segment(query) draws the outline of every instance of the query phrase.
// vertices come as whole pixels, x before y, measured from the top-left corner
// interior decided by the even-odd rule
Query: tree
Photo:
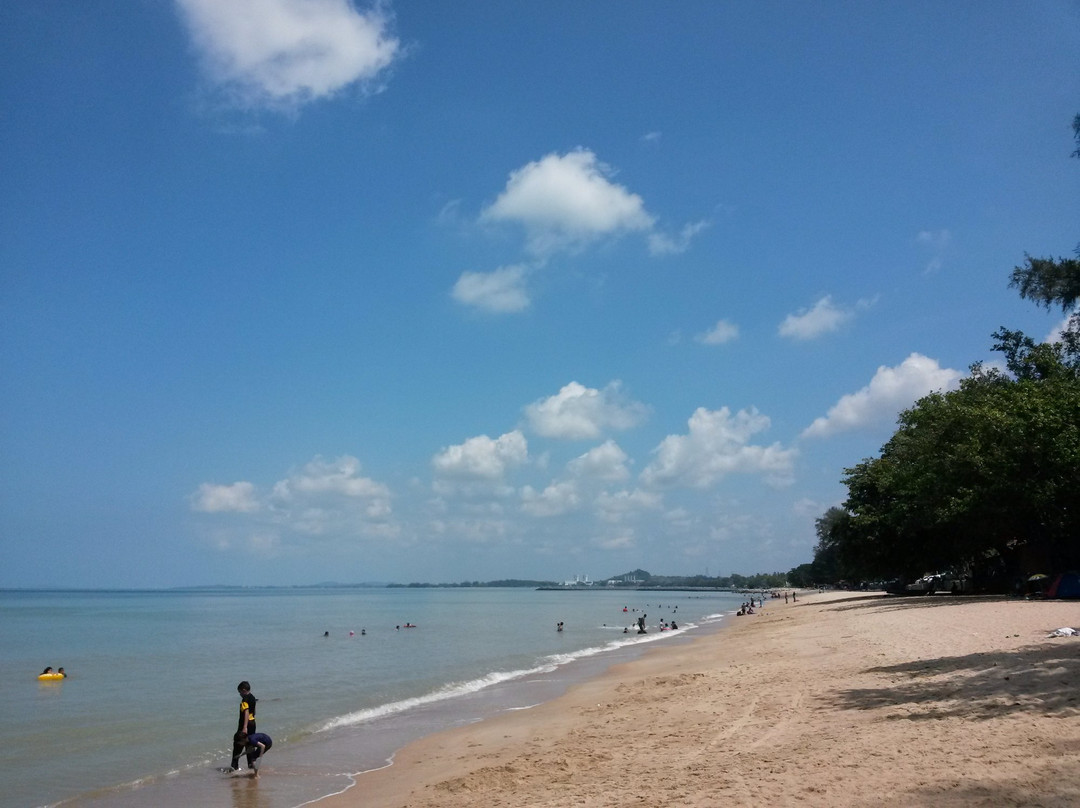
[[[1025,253],[1025,264],[1014,268],[1010,277],[1010,287],[1017,289],[1023,299],[1030,300],[1048,309],[1059,306],[1066,312],[1072,310],[1080,298],[1080,259],[1071,258],[1037,258]]]
[[[883,447],[880,458],[866,460],[845,472],[849,494],[845,507],[851,516],[845,531],[832,531],[842,563],[868,576],[899,574],[911,577],[942,569],[1003,564],[1017,575],[1022,570],[1063,569],[1080,565],[1080,454],[1080,382],[1075,375],[1047,366],[1044,378],[1013,378],[977,367],[956,392],[929,394],[900,416],[898,430]]]
[[[804,563],[790,570],[787,575],[787,583],[794,587],[803,588],[808,588],[817,583],[812,570],[812,564],[808,563]]]

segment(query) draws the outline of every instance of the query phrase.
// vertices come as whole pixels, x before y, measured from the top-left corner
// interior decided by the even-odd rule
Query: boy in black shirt
[[[244,733],[248,735],[256,733],[256,707],[257,699],[251,692],[250,684],[246,681],[241,681],[237,687],[241,698],[237,729],[237,733]],[[245,744],[236,742],[234,737],[231,764],[231,768],[234,772],[239,769],[239,758],[245,751]],[[254,759],[252,755],[248,754],[249,769]]]

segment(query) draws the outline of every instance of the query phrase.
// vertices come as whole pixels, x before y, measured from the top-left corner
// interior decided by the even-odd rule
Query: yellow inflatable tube
[[[61,680],[67,677],[63,674],[54,672],[52,673],[43,673],[38,675],[37,679],[44,681],[50,681]]]

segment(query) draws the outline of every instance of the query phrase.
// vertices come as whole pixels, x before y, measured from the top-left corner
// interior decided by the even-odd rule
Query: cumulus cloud
[[[941,367],[937,361],[917,353],[913,353],[897,367],[880,366],[869,384],[858,391],[844,396],[823,416],[816,419],[802,432],[802,437],[827,437],[840,432],[855,430],[894,419],[899,412],[930,392],[955,388],[963,375],[960,371]]]
[[[689,248],[693,238],[710,225],[705,220],[686,224],[679,233],[674,236],[658,232],[650,233],[648,239],[649,250],[650,254],[655,256],[685,253]]]
[[[599,161],[594,153],[585,149],[578,149],[563,155],[553,153],[512,172],[505,188],[495,201],[481,213],[481,222],[515,222],[525,227],[530,250],[539,255],[546,255],[561,249],[579,249],[599,239],[631,231],[648,231],[655,221],[645,209],[642,198],[612,181],[610,168]]]
[[[317,457],[287,478],[276,483],[273,490],[274,499],[281,501],[291,501],[301,498],[316,498],[322,496],[388,500],[391,494],[386,486],[367,477],[359,476],[360,464],[357,458],[346,455],[330,461]]]
[[[737,325],[726,320],[721,319],[709,330],[698,335],[695,339],[702,344],[711,345],[720,345],[737,339],[739,334],[739,329]]]
[[[853,317],[853,313],[834,304],[828,295],[818,300],[812,307],[787,316],[779,327],[779,335],[799,340],[809,340],[831,332],[837,331],[842,325]]]
[[[740,411],[733,415],[726,406],[714,412],[699,407],[688,420],[689,432],[684,435],[668,435],[653,452],[655,459],[642,471],[641,478],[646,485],[662,487],[681,486],[704,489],[726,475],[736,473],[762,473],[779,482],[787,481],[791,474],[797,450],[783,449],[777,442],[769,447],[750,444],[750,439],[770,426],[770,419],[754,409]]]
[[[315,537],[331,540],[363,536],[385,538],[396,536],[400,528],[392,521],[391,490],[385,485],[361,474],[359,461],[350,455],[331,460],[318,457],[273,485],[270,495],[259,498],[252,483],[243,482],[230,485],[203,484],[191,498],[192,509],[208,513],[233,512],[249,514],[249,520],[242,526],[233,526],[234,536],[218,533],[214,543],[221,549],[261,542],[267,550],[284,551],[292,539],[303,535],[305,543]],[[236,531],[244,531],[242,538]]]
[[[544,517],[557,516],[575,510],[580,506],[581,499],[574,481],[561,481],[552,483],[539,493],[530,486],[525,486],[521,491],[522,508],[525,512],[533,516]]]
[[[355,457],[345,455],[330,461],[318,456],[273,486],[270,502],[277,523],[293,531],[311,536],[345,536],[359,533],[384,536],[396,534],[398,528],[389,522],[392,512],[390,491],[387,486],[361,474],[361,465]]]
[[[250,513],[259,509],[255,486],[249,482],[242,481],[231,484],[222,484],[202,483],[196,493],[191,496],[190,501],[193,510],[210,513],[227,512]]]
[[[648,407],[638,402],[626,400],[622,394],[620,382],[614,381],[601,390],[586,387],[574,381],[563,387],[558,394],[537,401],[525,407],[525,414],[533,431],[542,436],[573,440],[598,438],[608,429],[623,430],[631,428],[642,422],[648,413]]]
[[[609,439],[604,443],[592,449],[568,463],[566,468],[575,476],[589,479],[605,481],[619,481],[629,478],[629,472],[627,466],[628,456],[614,441]]]
[[[527,270],[523,265],[513,265],[500,268],[488,273],[466,271],[462,273],[452,290],[451,295],[457,302],[498,313],[510,313],[522,311],[531,304],[525,285]]]
[[[386,69],[400,52],[400,43],[389,31],[389,19],[379,6],[362,12],[349,0],[176,0],[209,78],[230,92],[236,101],[248,106],[290,106],[330,96],[353,83],[371,81]]]
[[[521,431],[515,430],[494,439],[484,435],[467,439],[464,443],[447,447],[434,456],[431,462],[435,472],[442,476],[466,480],[489,481],[500,481],[507,471],[526,462],[528,458],[527,442]]]
[[[662,507],[663,499],[658,493],[646,491],[642,489],[636,489],[632,491],[624,490],[613,493],[603,492],[596,498],[595,507],[600,518],[609,522],[618,522],[628,516],[648,510],[657,510]]]

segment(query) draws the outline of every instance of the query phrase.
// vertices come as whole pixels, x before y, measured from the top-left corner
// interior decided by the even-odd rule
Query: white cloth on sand
[[[1075,636],[1080,635],[1080,631],[1070,627],[1063,627],[1053,631],[1046,636],[1051,637],[1058,637]]]

